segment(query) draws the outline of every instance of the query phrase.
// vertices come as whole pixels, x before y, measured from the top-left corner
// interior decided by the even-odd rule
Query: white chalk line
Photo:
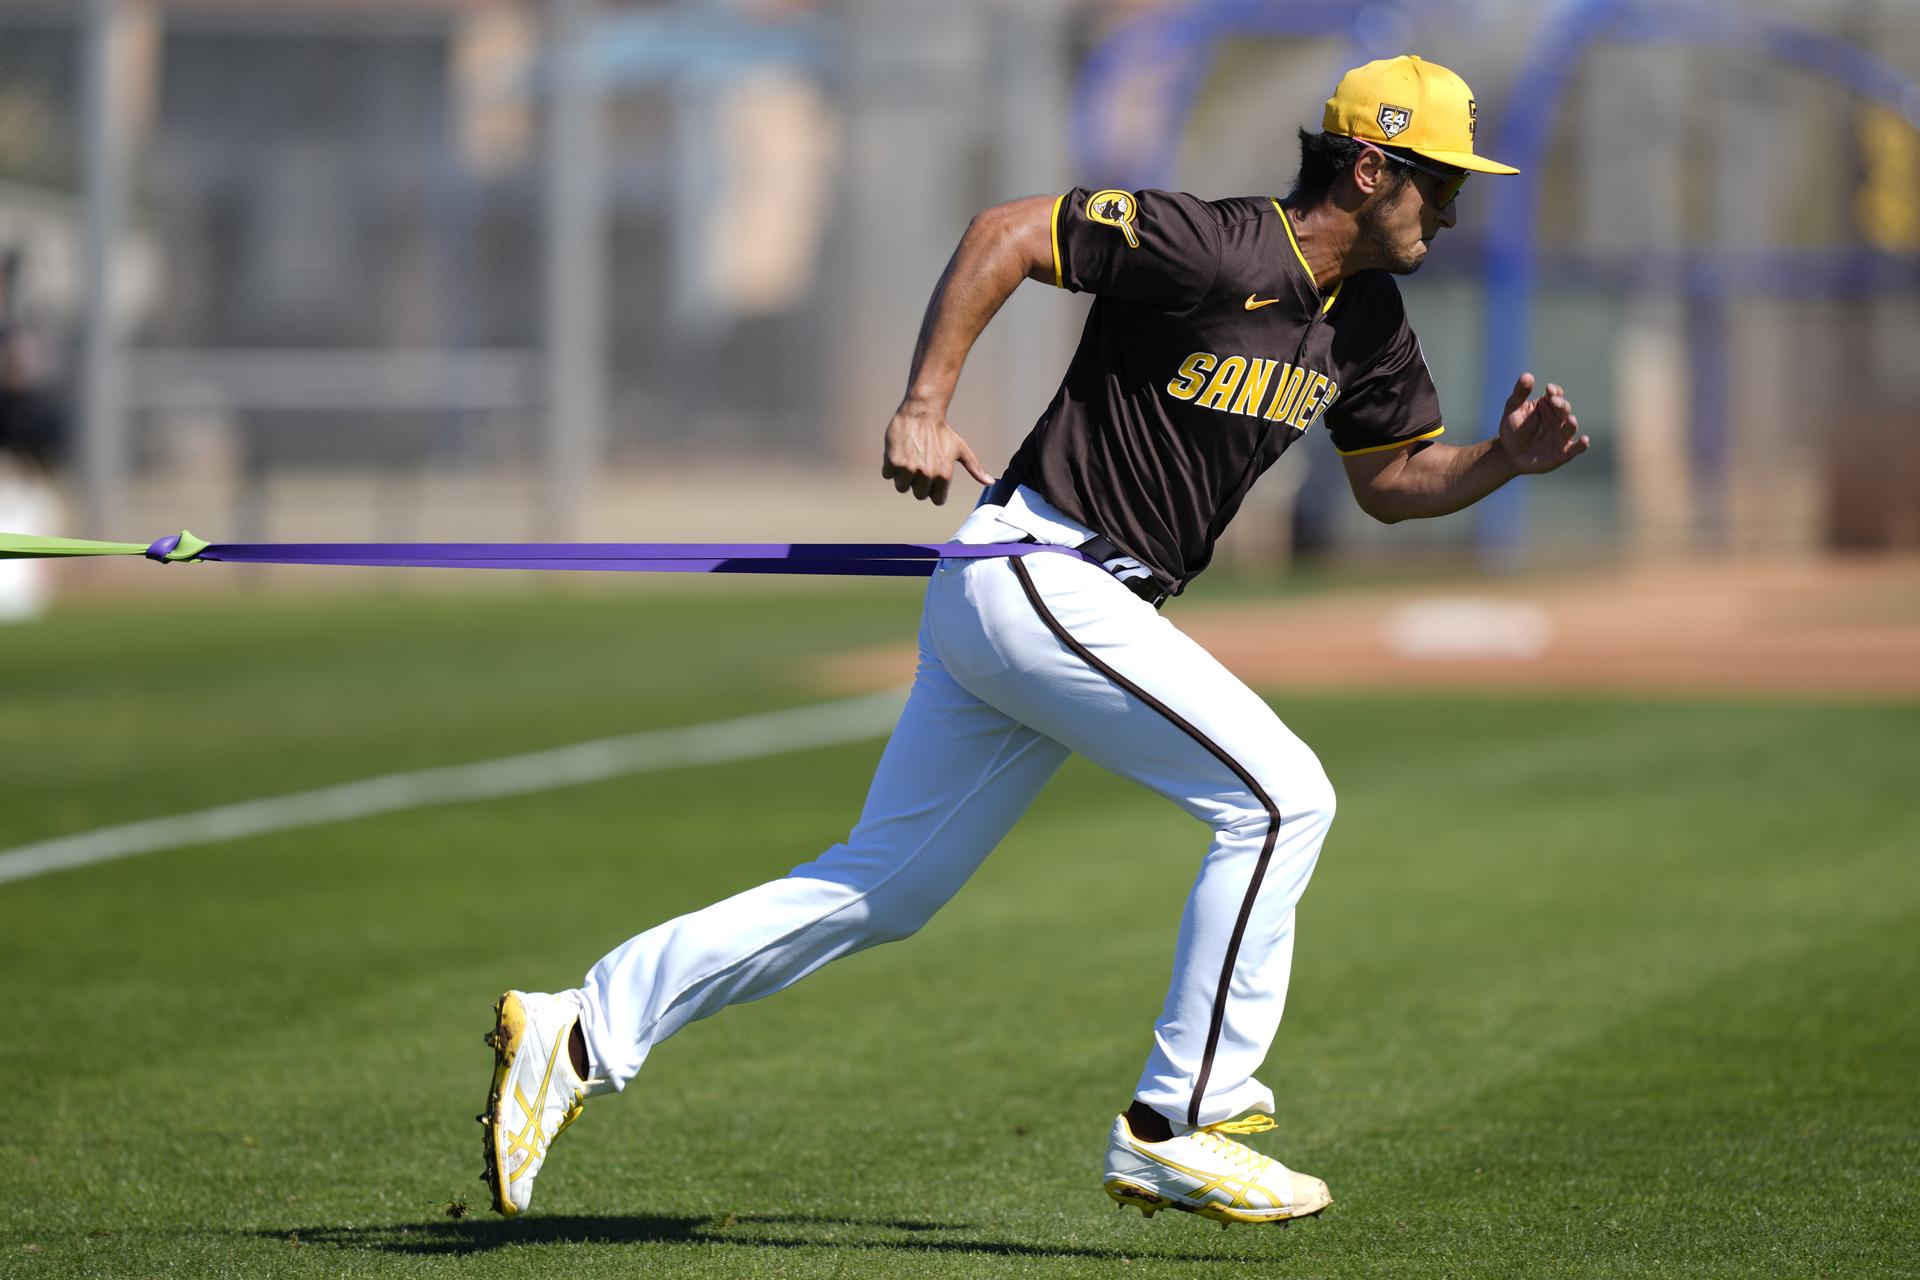
[[[863,741],[887,731],[898,716],[905,694],[898,690],[709,723],[656,730],[468,764],[374,777],[354,782],[92,830],[0,851],[0,884],[113,860],[425,807],[507,797],[660,770],[736,762],[788,752]]]

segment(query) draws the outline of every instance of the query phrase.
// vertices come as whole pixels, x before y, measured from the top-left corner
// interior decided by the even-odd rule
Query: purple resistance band
[[[231,563],[462,568],[841,575],[929,577],[940,558],[984,558],[1049,553],[1088,558],[1072,548],[1033,543],[961,544],[951,543],[815,544],[533,543],[260,543],[204,545],[191,558]],[[148,558],[165,561],[180,550],[180,534],[157,539],[145,551]]]

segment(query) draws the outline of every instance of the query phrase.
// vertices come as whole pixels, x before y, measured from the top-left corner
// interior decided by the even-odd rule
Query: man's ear
[[[1356,192],[1363,198],[1373,196],[1386,188],[1390,181],[1389,162],[1380,151],[1365,148],[1354,161],[1351,176]]]

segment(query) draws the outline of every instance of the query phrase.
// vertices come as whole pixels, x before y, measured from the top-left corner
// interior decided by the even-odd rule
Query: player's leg
[[[921,662],[913,689],[876,772],[859,822],[845,841],[781,878],[652,928],[617,947],[591,969],[582,988],[548,997],[507,993],[494,1036],[497,1069],[487,1112],[487,1176],[500,1212],[525,1209],[546,1148],[589,1093],[623,1087],[656,1045],[689,1023],[733,1004],[769,996],[838,957],[913,933],[956,892],[1022,813],[1065,757],[1065,749],[979,701],[951,679],[926,642],[924,628]],[[565,1041],[576,1024],[583,1034],[587,1070],[575,1071]]]
[[[583,987],[586,1038],[595,1067],[619,1088],[638,1071],[652,1045],[726,1006],[769,996],[840,956],[912,934],[949,900],[1004,836],[1066,756],[1066,749],[982,703],[953,681],[936,658],[925,657],[906,707],[877,768],[860,820],[845,840],[780,878],[651,929],[614,949],[591,970]]]
[[[1272,1110],[1273,1094],[1254,1077],[1280,1021],[1289,975],[1296,905],[1308,881],[1335,808],[1332,790],[1315,756],[1258,697],[1193,641],[1096,567],[1067,557],[1044,554],[967,569],[970,598],[941,634],[952,674],[982,698],[1115,772],[1144,783],[1208,825],[1211,837],[1187,903],[1177,944],[1173,977],[1136,1096],[1180,1133],[1224,1122],[1248,1110]],[[980,631],[970,644],[960,639],[966,618],[977,619]]]

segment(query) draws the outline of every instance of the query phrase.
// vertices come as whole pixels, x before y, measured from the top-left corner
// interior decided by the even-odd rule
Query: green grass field
[[[1664,701],[1286,697],[1280,712],[1319,751],[1341,792],[1341,813],[1302,913],[1291,1007],[1264,1077],[1281,1089],[1280,1130],[1255,1143],[1330,1182],[1336,1204],[1290,1232],[1115,1212],[1097,1185],[1104,1135],[1142,1060],[1202,830],[1167,805],[1083,764],[1070,765],[967,891],[915,940],[855,956],[772,1000],[727,1011],[664,1046],[624,1096],[596,1103],[557,1148],[526,1219],[492,1220],[477,1173],[489,1003],[503,986],[569,986],[604,949],[642,927],[782,872],[846,831],[880,741],[256,837],[0,885],[0,958],[12,1014],[0,1044],[0,1276],[931,1276],[1028,1275],[1551,1276],[1888,1275],[1920,1272],[1920,708]],[[5,845],[340,781],[814,701],[796,659],[912,635],[915,588],[818,586],[774,595],[703,584],[652,595],[375,599],[82,609],[0,635],[0,777]]]

